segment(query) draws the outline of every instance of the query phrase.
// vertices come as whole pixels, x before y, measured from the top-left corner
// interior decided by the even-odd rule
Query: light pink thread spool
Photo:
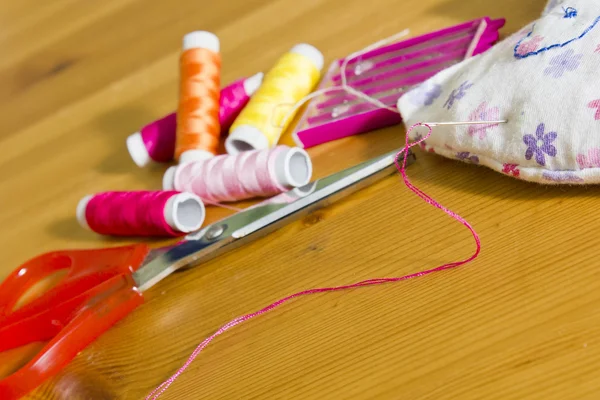
[[[178,165],[168,169],[163,178],[163,189],[193,192],[207,203],[237,201],[257,197],[269,197],[293,188],[305,185],[309,182],[312,176],[312,163],[309,155],[301,148],[281,145],[271,149],[257,150],[244,152],[234,155],[221,155],[208,160]]]
[[[140,167],[148,165],[151,161],[158,162],[169,162],[173,159],[175,148],[176,126],[177,122],[176,113],[172,113],[145,126],[138,132],[134,133],[128,137],[126,142],[129,153],[135,163]],[[221,89],[219,119],[222,135],[225,135],[237,116],[246,105],[253,94],[260,87],[264,73],[258,73],[246,79],[241,79]]]

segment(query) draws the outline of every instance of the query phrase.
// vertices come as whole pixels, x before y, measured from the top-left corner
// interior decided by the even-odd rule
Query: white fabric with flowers
[[[431,136],[422,145],[426,150],[471,163],[484,165],[507,175],[530,181],[550,184],[565,183],[571,184],[600,183],[600,0],[551,0],[542,17],[485,52],[441,72],[400,98],[397,104],[407,126],[418,122],[479,121],[508,120],[501,124],[434,127]],[[418,129],[411,132],[411,140],[416,140],[423,131]]]

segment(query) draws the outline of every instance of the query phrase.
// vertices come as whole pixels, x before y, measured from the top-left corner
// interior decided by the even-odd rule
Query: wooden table
[[[596,188],[544,187],[517,181],[482,167],[471,166],[417,151],[418,162],[409,169],[415,184],[467,218],[482,236],[483,251],[479,260],[463,268],[397,284],[303,298],[238,327],[214,341],[163,397],[167,399],[381,398],[400,399],[597,399],[600,383],[600,278],[598,252],[600,223]],[[100,247],[124,242],[103,238],[79,228],[74,217],[76,202],[85,194],[106,190],[159,189],[164,166],[140,169],[133,165],[124,146],[126,137],[146,123],[173,110],[177,102],[178,59],[181,37],[190,30],[205,29],[218,33],[222,43],[224,83],[266,69],[293,44],[305,41],[318,46],[331,61],[408,27],[416,35],[485,15],[507,18],[504,37],[539,15],[545,0],[462,1],[440,0],[307,0],[151,1],[147,0],[57,1],[4,1],[0,13],[0,209],[2,256],[0,279],[29,257],[52,249]],[[399,276],[469,256],[474,242],[464,228],[411,194],[396,176],[382,182],[263,239],[191,271],[176,274],[149,291],[149,301],[80,354],[61,375],[32,393],[30,399],[139,399],[177,369],[199,342],[231,318],[257,309],[281,297],[306,288],[348,283],[371,277]],[[404,128],[394,127],[310,149],[318,177],[402,145]],[[225,211],[210,209],[210,221],[222,216]]]

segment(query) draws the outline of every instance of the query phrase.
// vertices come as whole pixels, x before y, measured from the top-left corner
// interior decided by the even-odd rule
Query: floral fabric
[[[453,126],[435,126],[424,147],[427,151],[473,164],[484,165],[513,178],[549,184],[571,184],[600,183],[600,0],[550,0],[541,18],[533,22],[484,53],[444,70],[399,99],[398,106],[407,126],[420,122],[478,121],[506,120],[506,123]],[[414,129],[411,140],[427,132],[422,129]]]

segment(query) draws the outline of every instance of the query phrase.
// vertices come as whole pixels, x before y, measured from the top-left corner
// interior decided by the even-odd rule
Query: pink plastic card
[[[347,62],[346,73],[347,84],[391,107],[395,107],[398,99],[406,92],[444,69],[489,49],[499,38],[499,29],[504,26],[505,19],[492,20],[486,17],[378,48],[361,55]],[[315,98],[309,103],[293,133],[294,140],[298,146],[308,148],[327,142],[400,123],[402,117],[397,113],[377,106],[344,90],[339,90],[326,93]],[[338,59],[331,64],[318,89],[323,89],[341,85],[341,76],[340,69],[345,59]]]

